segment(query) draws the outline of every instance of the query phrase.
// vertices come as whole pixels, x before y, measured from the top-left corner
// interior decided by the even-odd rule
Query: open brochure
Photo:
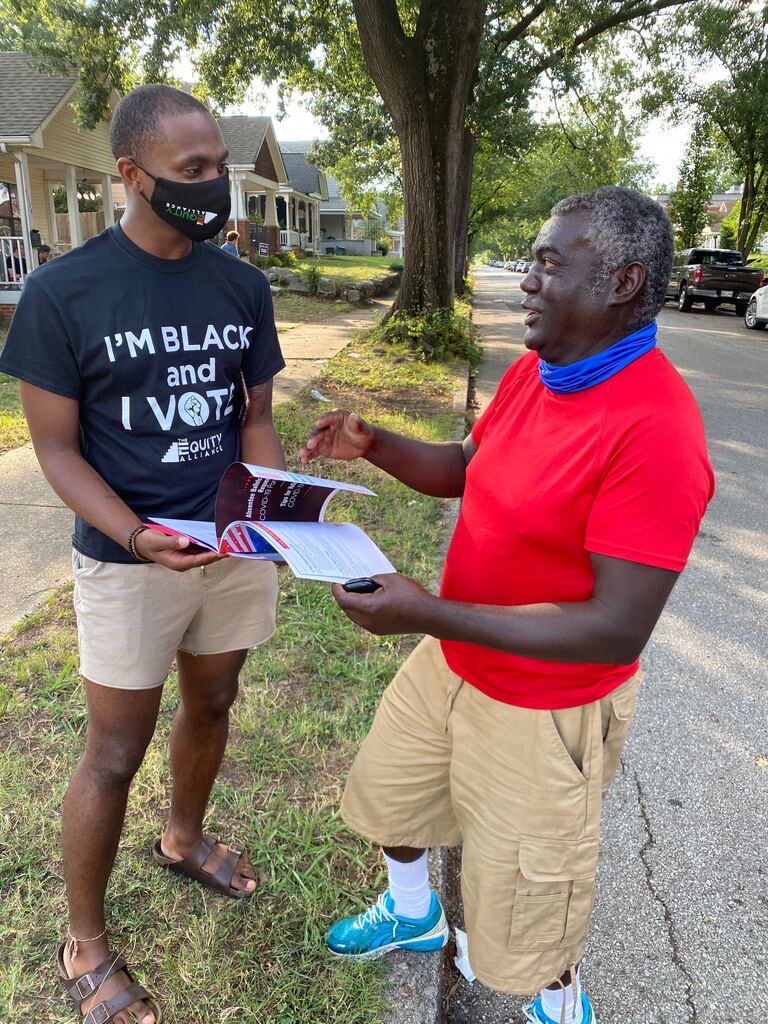
[[[360,528],[350,523],[326,523],[323,516],[330,501],[340,491],[374,496],[373,491],[361,486],[242,463],[232,463],[225,472],[217,490],[214,523],[153,517],[147,525],[171,535],[185,536],[202,548],[238,557],[285,561],[297,577],[328,582],[345,582],[351,579],[396,571],[386,557]]]

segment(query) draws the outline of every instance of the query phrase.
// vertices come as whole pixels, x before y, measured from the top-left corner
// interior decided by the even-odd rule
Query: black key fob
[[[374,580],[369,578],[358,578],[346,582],[343,586],[344,590],[351,593],[362,594],[370,594],[381,588],[380,584]]]

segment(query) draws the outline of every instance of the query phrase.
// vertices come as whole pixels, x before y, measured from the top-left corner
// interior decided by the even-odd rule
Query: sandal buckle
[[[90,1019],[89,1024],[106,1024],[111,1019],[105,1002],[102,1002],[91,1008],[86,1016],[86,1020]]]
[[[228,847],[229,851],[239,856],[242,856],[244,852],[244,848],[238,844],[230,843]]]
[[[75,989],[79,998],[83,1001],[94,992],[96,987],[89,973],[80,977],[74,984]]]

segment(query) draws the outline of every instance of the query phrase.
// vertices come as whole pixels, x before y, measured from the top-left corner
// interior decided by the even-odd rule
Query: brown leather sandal
[[[200,882],[204,887],[233,899],[249,899],[255,894],[255,889],[249,892],[234,888],[231,883],[238,863],[245,849],[237,844],[228,844],[227,854],[214,871],[203,870],[203,866],[221,839],[209,834],[204,834],[197,846],[182,860],[174,860],[167,857],[162,851],[160,838],[152,846],[152,856],[157,863],[173,872]]]
[[[65,967],[64,955],[66,943],[59,945],[57,956],[60,982],[80,1013],[81,1004],[96,993],[109,978],[121,971],[125,973],[130,983],[109,999],[95,1004],[85,1014],[81,1014],[79,1024],[109,1024],[117,1014],[139,1000],[145,1002],[159,1024],[161,1017],[159,1009],[153,998],[141,984],[136,982],[123,957],[111,954],[94,969],[79,976],[69,976]]]

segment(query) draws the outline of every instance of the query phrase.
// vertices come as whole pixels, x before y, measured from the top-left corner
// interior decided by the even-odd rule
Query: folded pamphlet
[[[236,557],[286,562],[297,577],[328,582],[345,582],[350,579],[397,571],[363,530],[351,523],[330,523],[323,521],[327,505],[338,492],[349,492],[372,496],[374,492],[362,486],[243,463],[232,463],[225,472],[217,490],[214,522],[183,520],[152,517],[147,525],[167,534],[185,536],[202,548]]]

